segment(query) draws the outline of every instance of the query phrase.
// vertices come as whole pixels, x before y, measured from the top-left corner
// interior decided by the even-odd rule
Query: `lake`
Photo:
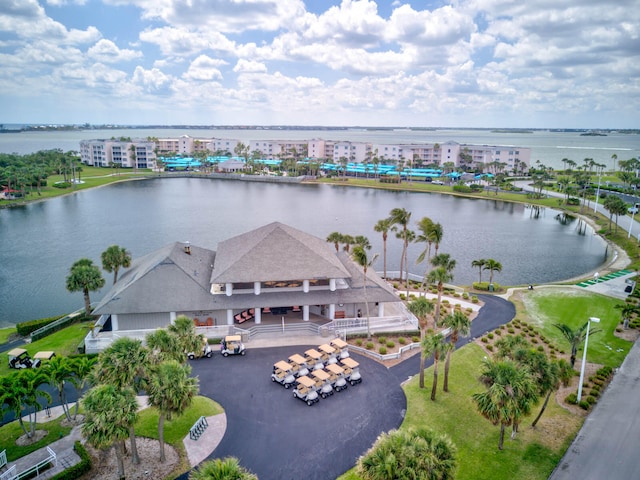
[[[127,182],[85,191],[20,207],[0,210],[0,327],[31,319],[65,313],[83,307],[82,293],[67,293],[64,282],[70,267],[77,259],[88,257],[100,266],[100,255],[109,245],[116,244],[128,248],[134,259],[175,241],[184,241],[215,250],[220,241],[274,221],[279,221],[322,238],[334,231],[368,237],[373,247],[370,254],[381,253],[374,269],[382,271],[382,237],[372,229],[378,220],[387,216],[392,208],[400,207],[412,212],[412,229],[424,215],[442,224],[445,233],[439,252],[448,253],[457,261],[453,283],[464,285],[478,280],[478,271],[470,266],[474,259],[492,258],[502,263],[503,271],[494,275],[494,281],[504,285],[552,282],[574,277],[598,268],[606,260],[606,243],[578,219],[566,219],[553,209],[535,209],[523,205],[490,200],[477,200],[437,194],[399,192],[326,185],[292,185],[192,178],[162,178]],[[401,242],[390,233],[388,244],[388,270],[398,270]],[[415,262],[425,245],[411,244],[408,255],[410,272],[422,276],[425,266]],[[107,283],[103,291],[92,293],[92,302],[100,299],[112,281],[112,274],[104,273]]]

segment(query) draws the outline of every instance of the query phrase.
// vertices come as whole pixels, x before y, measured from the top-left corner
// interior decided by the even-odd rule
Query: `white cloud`
[[[234,72],[239,73],[262,73],[267,71],[267,67],[261,62],[249,61],[244,59],[240,59],[233,69]]]
[[[142,57],[142,52],[126,49],[119,49],[116,44],[109,40],[101,39],[93,46],[87,52],[89,58],[101,62],[110,63],[114,63],[133,60],[133,59]]]
[[[191,63],[187,71],[183,76],[185,79],[202,81],[205,80],[217,80],[222,79],[222,75],[218,67],[227,63],[223,60],[211,58],[205,55],[201,55]]]

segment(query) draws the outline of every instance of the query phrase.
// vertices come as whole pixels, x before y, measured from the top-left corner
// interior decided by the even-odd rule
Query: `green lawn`
[[[445,394],[441,389],[442,379],[442,367],[437,400],[432,403],[430,396],[433,374],[432,367],[426,371],[424,390],[419,388],[417,376],[404,386],[408,408],[402,427],[424,426],[449,435],[458,450],[458,465],[457,480],[475,479],[510,480],[514,478],[521,480],[542,480],[547,478],[561,458],[569,443],[581,425],[581,419],[571,415],[552,401],[535,431],[529,427],[534,416],[524,419],[516,440],[505,439],[504,451],[498,451],[499,429],[477,413],[471,398],[471,394],[483,391],[483,387],[478,380],[481,365],[485,352],[473,342],[453,354],[450,376],[450,392]],[[359,478],[353,470],[342,476],[340,480],[355,480]]]
[[[16,333],[16,328],[14,327],[10,327],[6,328],[0,329],[0,344],[6,343],[11,335]]]
[[[164,431],[165,442],[176,447],[182,448],[182,440],[189,434],[189,430],[199,418],[201,416],[213,416],[224,412],[223,408],[216,402],[206,397],[200,396],[195,397],[191,407],[178,417],[174,418],[170,421],[165,420]],[[136,434],[141,436],[158,439],[158,412],[156,408],[151,407],[141,411],[135,427]]]
[[[526,321],[532,326],[537,328],[560,348],[570,353],[569,345],[560,332],[553,324],[564,323],[574,328],[582,325],[591,317],[600,318],[600,324],[592,323],[591,328],[597,328],[603,331],[590,336],[587,355],[588,361],[613,367],[619,366],[632,346],[631,342],[619,338],[614,335],[615,328],[620,324],[621,318],[620,311],[614,307],[623,301],[585,291],[570,289],[541,288],[523,295],[523,302],[529,317]]]
[[[93,322],[85,322],[72,325],[37,341],[26,345],[20,348],[25,348],[32,357],[39,351],[53,351],[58,355],[62,355],[66,356],[76,353],[78,345],[87,334]],[[0,375],[7,375],[12,371],[8,366],[8,357],[6,352],[0,355]]]

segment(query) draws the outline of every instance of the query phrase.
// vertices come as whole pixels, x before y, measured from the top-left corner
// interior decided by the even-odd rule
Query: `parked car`
[[[245,355],[246,350],[244,345],[241,341],[241,335],[230,335],[222,339],[221,346],[221,353],[225,358],[229,355]]]
[[[271,381],[279,383],[287,389],[294,384],[295,379],[293,366],[287,362],[282,360],[274,364],[273,369],[271,376]]]
[[[293,392],[293,396],[302,400],[306,402],[308,406],[310,406],[319,401],[319,396],[315,388],[315,382],[310,378],[306,376],[302,376],[297,379],[297,385]]]
[[[28,352],[24,349],[19,348],[15,348],[8,352],[9,363],[9,367],[17,369],[32,368],[38,368],[41,364],[41,359],[33,359],[29,356]]]

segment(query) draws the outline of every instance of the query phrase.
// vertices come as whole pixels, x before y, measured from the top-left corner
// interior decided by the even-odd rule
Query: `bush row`
[[[16,325],[17,332],[20,336],[25,337],[29,335],[33,332],[59,319],[64,317],[64,315],[60,315],[60,316],[44,318],[22,322]]]

